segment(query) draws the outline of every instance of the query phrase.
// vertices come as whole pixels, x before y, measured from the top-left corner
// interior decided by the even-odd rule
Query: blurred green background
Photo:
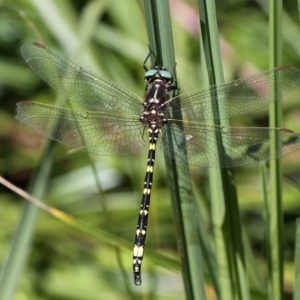
[[[38,41],[75,63],[112,80],[142,96],[145,88],[142,64],[147,54],[147,35],[142,1],[126,0],[69,1],[65,0],[9,0],[0,2],[0,175],[25,190],[43,157],[48,141],[14,119],[16,103],[30,100],[54,105],[58,97],[57,93],[32,72],[20,55],[20,46],[27,41]],[[133,297],[126,290],[114,248],[92,236],[81,232],[46,213],[40,212],[27,267],[24,271],[16,299],[129,299]],[[142,192],[142,187],[146,165],[147,149],[137,154],[118,157],[92,157],[97,168],[104,194],[99,197],[87,153],[74,152],[57,143],[50,177],[43,201],[97,228],[110,232],[133,243],[134,234]],[[176,241],[164,164],[162,152],[158,149],[155,169],[146,253],[143,267],[143,286],[138,288],[132,285],[131,249],[121,250],[120,255],[133,292],[144,299],[184,299],[184,292],[179,268],[165,268],[155,264],[147,254],[151,250],[177,260]],[[268,69],[268,21],[266,1],[236,1],[217,1],[217,16],[219,24],[221,49],[226,81],[250,75]],[[200,75],[199,20],[195,1],[171,0],[170,4],[172,16],[178,81],[182,92],[198,89],[207,85]],[[261,210],[261,187],[258,166],[249,166],[235,169],[241,215],[259,266],[265,269],[264,238]],[[285,292],[292,292],[295,227],[295,220],[300,211],[300,152],[283,159],[284,185],[284,202]],[[0,185],[0,262],[5,261],[12,235],[19,221],[25,200]],[[283,22],[283,65],[290,65],[300,68],[300,30],[297,3],[291,0],[285,0]],[[209,199],[206,169],[190,167],[195,193],[200,200],[203,216],[209,231]],[[284,127],[300,132],[300,88],[283,99]],[[247,126],[268,126],[268,109],[266,108],[249,115],[234,119],[231,123]],[[208,281],[207,292],[214,299]],[[103,209],[104,201],[107,206],[107,213]]]

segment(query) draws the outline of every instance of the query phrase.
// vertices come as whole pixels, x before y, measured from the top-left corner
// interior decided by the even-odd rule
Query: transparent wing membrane
[[[140,114],[141,107],[143,100],[135,94],[127,89],[109,80],[87,71],[67,60],[41,44],[28,42],[21,46],[21,51],[22,55],[31,68],[44,80],[53,88],[60,93],[66,95],[71,100],[84,106],[99,110],[121,112],[132,114]]]
[[[104,114],[97,112],[90,112],[78,111],[41,104],[33,102],[24,102],[18,103],[17,110],[17,114],[16,118],[21,122],[43,135],[59,142],[71,148],[78,149],[99,155],[120,155],[138,152],[144,147],[145,143],[142,137],[141,133],[143,129],[138,116],[125,115],[111,112]]]
[[[234,127],[228,128],[204,124],[202,119],[216,119],[241,115],[258,109],[283,96],[300,84],[300,70],[292,67],[278,67],[278,68],[225,84],[217,85],[183,94],[167,101],[166,117],[167,122],[162,129],[163,133],[162,149],[166,155],[193,165],[207,167],[232,167],[265,161],[288,154],[299,149],[299,135],[289,130],[278,128],[244,128]],[[77,148],[99,155],[119,155],[137,152],[144,147],[145,143],[143,136],[146,126],[140,122],[140,117],[143,110],[143,100],[135,94],[113,82],[83,69],[63,58],[41,44],[35,43],[27,43],[22,46],[21,51],[26,61],[35,72],[55,89],[75,102],[97,110],[92,112],[76,111],[30,102],[19,103],[16,118],[33,129],[44,135],[72,148]],[[183,114],[183,121],[170,119],[170,109],[176,114],[181,107]],[[168,140],[165,131],[167,127],[172,131],[176,147],[172,149],[173,145]],[[273,153],[269,148],[280,147],[280,151]],[[218,106],[218,112],[213,111],[214,101]],[[276,140],[273,135],[277,135],[279,142],[275,145]],[[184,157],[185,152],[188,156],[188,162]]]
[[[203,89],[185,93],[179,96],[180,100],[175,102],[176,98],[170,100],[169,103],[174,111],[181,108],[186,119],[192,121],[208,119],[216,119],[229,118],[245,114],[259,109],[284,96],[300,84],[300,70],[292,67],[279,67],[272,70],[253,75],[249,77],[224,84],[222,84]],[[214,110],[214,106],[212,102],[217,102],[218,107],[218,111]],[[275,90],[277,94],[275,98]]]
[[[282,156],[287,155],[300,149],[300,134],[284,128],[237,127],[232,127],[218,126],[189,122],[171,121],[168,125],[171,129],[175,146],[168,139],[164,128],[163,131],[163,141],[161,148],[165,154],[175,159],[195,166],[220,168],[233,167],[262,162],[277,158]],[[274,153],[274,148],[277,149]]]

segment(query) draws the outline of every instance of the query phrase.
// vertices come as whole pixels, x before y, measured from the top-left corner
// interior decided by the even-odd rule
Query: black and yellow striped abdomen
[[[156,143],[158,135],[158,129],[154,133],[152,129],[149,129],[149,140],[150,140],[147,165],[146,174],[145,176],[143,193],[137,225],[134,245],[133,256],[133,263],[134,281],[136,285],[141,285],[141,266],[144,253],[144,248],[146,240],[147,228],[149,210],[150,202],[151,191],[153,179],[154,164],[155,160],[155,153]]]

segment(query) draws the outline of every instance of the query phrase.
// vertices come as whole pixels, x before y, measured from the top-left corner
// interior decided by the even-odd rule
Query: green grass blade
[[[214,227],[214,235],[216,247],[216,257],[218,266],[219,280],[219,286],[215,288],[218,292],[220,299],[249,299],[248,280],[247,280],[244,253],[242,241],[242,233],[237,200],[237,195],[234,180],[233,170],[225,169],[220,170],[210,169],[210,176],[212,211],[212,220]],[[209,77],[210,85],[224,82],[221,60],[219,41],[219,36],[217,28],[215,5],[214,1],[198,0],[201,24],[201,35]],[[228,125],[228,122],[222,120],[221,125]],[[214,122],[217,126],[220,123]]]
[[[189,170],[187,165],[181,164],[172,159],[165,157],[166,161],[167,173],[171,194],[172,203],[176,227],[179,237],[179,250],[182,263],[184,285],[187,299],[206,299],[204,285],[203,267],[201,260],[201,249],[197,231],[198,221],[197,207],[193,199],[191,183],[189,177]],[[156,65],[166,66],[170,71],[175,66],[175,62],[172,35],[169,6],[167,1],[145,1],[145,7],[150,45],[156,56]],[[168,136],[163,138],[172,139],[172,135],[170,132]]]
[[[283,239],[282,234],[283,223],[282,214],[282,174],[281,159],[270,161],[270,196],[268,199],[268,203],[269,221],[267,224],[268,228],[268,247],[270,251],[268,259],[269,271],[269,284],[270,298],[273,300],[278,300],[283,299],[283,247],[282,243]],[[282,34],[281,30],[282,16],[282,0],[269,0],[270,10],[269,25],[270,47],[269,51],[270,55],[270,59],[269,63],[271,68],[281,65],[282,43]],[[278,98],[278,101],[274,101],[270,106],[269,114],[270,120],[270,127],[282,127],[282,111],[281,102]],[[276,152],[276,149],[271,150]]]
[[[294,290],[294,295],[293,299],[295,300],[300,299],[300,220],[299,217],[296,221],[296,234],[295,241],[296,239],[295,256],[295,271]]]
[[[109,231],[110,232],[116,236],[118,236],[117,231],[112,221],[110,213],[108,208],[107,207],[107,200],[105,196],[105,194],[103,190],[95,162],[91,156],[92,155],[88,154],[89,163],[91,167],[92,173],[95,179],[95,183],[97,190],[98,199],[105,216],[105,226]],[[131,288],[130,282],[127,271],[124,265],[121,255],[121,250],[119,246],[120,245],[114,245],[113,247],[116,259],[118,263],[118,266],[124,282],[124,286],[127,293],[130,299],[136,299],[134,294]]]
[[[15,231],[9,248],[7,257],[2,267],[0,277],[0,299],[5,300],[14,299],[15,295],[17,289],[26,264],[31,247],[33,236],[35,231],[35,227],[39,211],[38,207],[27,201],[24,206],[20,220]],[[39,198],[42,197],[46,189],[53,159],[53,151],[55,142],[51,142],[48,149],[46,151],[40,166],[33,177],[28,189],[29,193]]]

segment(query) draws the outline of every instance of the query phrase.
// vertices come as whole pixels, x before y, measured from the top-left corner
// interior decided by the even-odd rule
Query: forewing
[[[21,54],[32,69],[53,88],[71,100],[82,105],[92,108],[105,111],[122,112],[130,114],[139,114],[142,109],[142,99],[132,92],[121,86],[109,80],[85,70],[60,56],[42,44],[29,42],[22,45],[21,50]]]
[[[172,134],[173,139],[175,144],[174,148],[164,128],[162,134],[163,138],[162,149],[165,154],[179,161],[197,166],[223,168],[235,167],[250,164],[266,161],[287,155],[300,149],[300,135],[290,130],[283,128],[236,127],[227,127],[188,122],[184,123],[177,121],[168,121]]]
[[[62,108],[31,102],[22,102],[17,104],[17,112],[16,119],[43,135],[59,142],[71,148],[85,151],[99,155],[122,155],[137,152],[143,148],[145,143],[141,136],[142,128],[142,124],[138,121],[139,117],[137,116],[118,114],[113,112],[104,114],[97,112],[90,112],[78,111]]]
[[[180,95],[180,103],[177,97],[169,101],[168,107],[175,111],[181,108],[183,112],[183,117],[188,120],[193,121],[208,119],[215,119],[228,118],[248,113],[257,110],[282,97],[295,88],[300,84],[300,70],[293,67],[280,67],[242,79],[227,83],[214,86],[207,88],[186,93]]]

